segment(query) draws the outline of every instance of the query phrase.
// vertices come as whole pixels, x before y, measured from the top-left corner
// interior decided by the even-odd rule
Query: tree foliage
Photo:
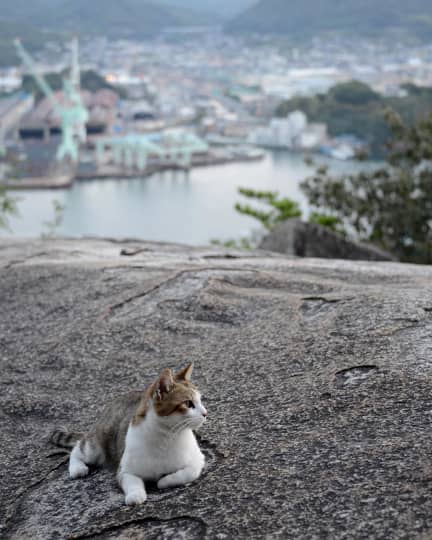
[[[285,116],[289,113],[298,110],[303,111],[311,122],[325,123],[328,127],[329,135],[338,136],[349,133],[355,135],[369,144],[371,157],[382,158],[386,155],[386,142],[391,135],[385,112],[390,109],[396,111],[408,125],[413,125],[426,115],[432,108],[432,89],[418,87],[412,84],[404,85],[406,96],[396,97],[383,97],[372,90],[369,86],[357,81],[338,84],[330,89],[327,94],[310,97],[295,97],[281,104],[276,111],[277,116]]]
[[[343,226],[342,220],[340,218],[333,215],[324,214],[317,212],[312,212],[309,216],[309,223],[316,224],[325,227],[337,233],[341,234],[345,236],[346,232]]]
[[[268,191],[261,191],[245,188],[238,188],[239,193],[248,199],[255,201],[255,205],[236,203],[234,208],[241,214],[255,219],[267,230],[272,230],[276,224],[291,218],[302,216],[302,212],[297,202],[287,198],[281,198],[278,192]],[[230,239],[223,241],[214,238],[211,243],[215,245],[231,248],[243,249],[248,250],[256,248],[262,237],[262,230],[254,230],[249,236],[238,239]]]
[[[236,203],[235,208],[238,212],[249,217],[256,219],[265,230],[270,231],[279,223],[292,218],[302,218],[302,212],[298,203],[288,198],[280,197],[279,192],[267,191],[260,191],[244,188],[239,188],[239,193],[249,199],[255,201],[255,205]],[[258,246],[262,237],[262,230],[255,230],[249,237],[237,239],[230,239],[226,241],[212,240],[213,244],[229,248],[248,249],[253,249]],[[315,212],[309,217],[309,221],[326,227],[336,232],[340,232],[344,233],[339,218],[333,216]]]
[[[54,215],[51,221],[44,221],[43,224],[46,230],[41,234],[42,238],[54,238],[57,234],[59,228],[63,222],[65,206],[55,199],[52,204],[53,204],[53,209]]]
[[[18,215],[18,210],[17,205],[18,199],[10,196],[4,188],[0,187],[0,229],[9,229],[9,222],[8,218],[14,215]]]
[[[108,89],[114,91],[121,97],[127,96],[124,90],[108,83],[103,77],[93,70],[86,70],[81,73],[81,89],[93,92],[104,89]],[[20,90],[35,96],[36,101],[40,100],[45,96],[37,84],[33,76],[25,73]],[[63,89],[63,79],[65,75],[65,72],[51,72],[44,75],[45,80],[53,91],[58,91]]]
[[[371,89],[368,85],[358,81],[353,80],[348,82],[339,84],[330,89],[329,96],[331,98],[336,102],[347,105],[359,106],[368,104],[372,102],[380,100],[380,95]]]
[[[261,208],[253,207],[247,204],[236,203],[235,208],[239,213],[252,217],[258,220],[266,229],[270,230],[278,223],[287,219],[295,217],[301,217],[302,213],[297,202],[287,198],[279,198],[278,192],[263,191],[259,191],[243,188],[239,188],[239,193],[248,199],[252,199],[261,203]]]
[[[368,172],[337,177],[331,177],[326,169],[321,169],[312,177],[303,182],[302,188],[308,199],[311,206],[328,215],[333,216],[343,223],[346,231],[353,232],[359,239],[371,242],[395,255],[401,261],[432,264],[432,113],[412,127],[408,127],[397,113],[387,113],[387,119],[392,135],[389,147],[388,161],[386,165]]]

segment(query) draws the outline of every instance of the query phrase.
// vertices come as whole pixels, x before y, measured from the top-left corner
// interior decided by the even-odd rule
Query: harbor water
[[[213,239],[237,238],[248,235],[252,229],[257,227],[257,222],[236,212],[233,205],[242,198],[238,193],[238,187],[275,191],[298,202],[306,215],[308,211],[307,202],[298,184],[313,173],[314,168],[306,164],[303,156],[283,151],[268,151],[263,161],[228,164],[194,169],[187,173],[180,171],[169,171],[144,178],[117,180],[112,179],[79,181],[69,190],[24,191],[10,192],[18,198],[19,217],[10,218],[10,231],[0,230],[1,236],[37,237],[49,231],[47,223],[53,221],[55,200],[64,206],[62,223],[55,230],[56,235],[73,237],[92,236],[124,238],[139,238],[158,241],[178,242],[198,245],[207,244]],[[316,158],[316,164],[327,163],[334,174],[355,171],[372,165],[358,162],[341,162],[324,158]]]

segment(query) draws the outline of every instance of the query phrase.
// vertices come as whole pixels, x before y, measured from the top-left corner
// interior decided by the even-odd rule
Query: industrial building
[[[81,98],[84,105],[89,113],[89,117],[86,127],[88,135],[110,133],[111,128],[116,119],[118,103],[119,99],[116,93],[108,89],[102,89],[96,92],[81,91]],[[58,135],[61,131],[61,121],[57,114],[53,109],[50,99],[45,97],[30,111],[22,118],[19,128],[19,136],[23,139],[43,139],[47,140],[53,135]],[[65,101],[65,97],[63,91],[53,93],[55,98],[62,105]]]
[[[6,136],[11,132],[17,129],[21,119],[25,115],[34,107],[34,100],[33,96],[26,94],[20,93],[10,97],[0,99],[0,153],[4,147]]]

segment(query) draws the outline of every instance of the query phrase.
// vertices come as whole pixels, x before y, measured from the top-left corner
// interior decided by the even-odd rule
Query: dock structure
[[[78,164],[71,161],[59,161],[55,159],[58,141],[53,138],[46,141],[34,141],[24,148],[28,159],[22,163],[19,176],[6,174],[0,181],[0,188],[20,190],[31,189],[64,189],[72,187],[75,181],[91,181],[95,180],[143,178],[165,171],[180,170],[188,171],[192,168],[219,165],[241,161],[253,161],[263,159],[265,155],[262,151],[250,149],[221,150],[210,147],[207,142],[190,132],[178,129],[143,135],[132,134],[119,137],[94,137],[87,144],[88,152]]]
[[[181,168],[190,168],[193,156],[207,154],[209,150],[208,144],[197,136],[182,130],[177,130],[150,134],[132,134],[119,137],[102,137],[95,140],[96,156],[96,163],[100,168],[111,163],[120,168],[131,170],[145,171],[150,162],[164,164],[170,163]]]

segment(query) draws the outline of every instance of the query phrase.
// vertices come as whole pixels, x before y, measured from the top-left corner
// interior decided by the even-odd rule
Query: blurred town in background
[[[247,163],[260,167],[259,162],[277,159],[285,169],[288,185],[290,163],[309,155],[324,156],[332,161],[349,161],[361,156],[374,160],[382,159],[387,131],[382,111],[389,105],[410,120],[423,114],[432,104],[432,41],[382,34],[369,36],[335,33],[312,36],[304,41],[263,33],[246,34],[225,31],[222,21],[210,24],[207,16],[203,24],[165,27],[150,37],[119,37],[68,33],[51,39],[49,32],[36,48],[26,44],[26,39],[10,41],[13,52],[0,69],[0,186],[24,190],[71,188],[78,182],[145,178],[169,170],[187,173],[198,167],[217,167],[222,178],[229,170],[220,165]],[[78,229],[77,233],[102,233],[99,229]],[[247,175],[253,170],[249,168],[235,170]],[[238,178],[237,184],[247,183],[248,178]],[[272,182],[266,178],[265,186],[272,187]]]

